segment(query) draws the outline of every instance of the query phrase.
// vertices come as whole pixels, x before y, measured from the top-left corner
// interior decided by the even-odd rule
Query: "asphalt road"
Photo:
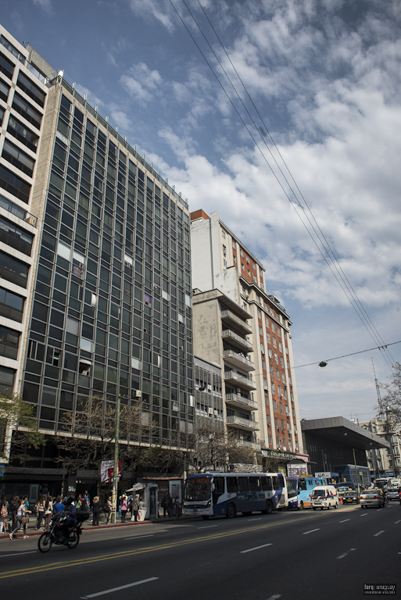
[[[270,515],[255,514],[249,517],[240,516],[234,519],[189,520],[131,525],[115,528],[84,531],[79,545],[75,550],[54,546],[47,555],[37,552],[37,537],[10,541],[4,537],[0,542],[0,600],[75,600],[96,598],[108,600],[122,600],[128,598],[138,600],[228,600],[239,598],[248,600],[331,600],[364,598],[367,585],[396,585],[397,597],[401,597],[401,506],[395,502],[382,509],[362,509],[358,506],[347,506],[328,511],[281,512]]]

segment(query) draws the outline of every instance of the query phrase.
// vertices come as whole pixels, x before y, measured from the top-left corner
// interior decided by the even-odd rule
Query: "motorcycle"
[[[65,518],[61,518],[58,516],[53,516],[50,521],[49,529],[40,536],[38,540],[38,549],[43,553],[48,552],[51,548],[53,544],[58,545],[66,545],[68,549],[76,548],[79,542],[80,536],[82,533],[82,522],[87,519],[89,515],[87,513],[82,515],[77,513],[77,517],[75,523],[71,524],[68,530],[68,537],[65,536]]]

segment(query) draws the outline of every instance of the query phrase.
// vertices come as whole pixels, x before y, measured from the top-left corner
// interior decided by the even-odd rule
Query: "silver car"
[[[387,492],[387,496],[388,500],[399,500],[399,492],[398,488],[390,488]]]
[[[373,507],[377,507],[384,508],[385,502],[384,495],[380,489],[375,488],[373,489],[368,489],[362,492],[359,497],[361,508]]]

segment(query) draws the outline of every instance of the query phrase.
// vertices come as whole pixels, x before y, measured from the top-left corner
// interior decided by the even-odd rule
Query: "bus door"
[[[219,506],[219,500],[221,496],[225,493],[225,481],[223,477],[217,476],[213,478],[212,494],[214,510],[214,514],[224,514],[223,505]]]
[[[249,489],[249,481],[248,477],[238,476],[238,484],[237,507],[237,512],[246,512],[250,510],[249,507],[250,490]]]
[[[252,505],[249,508],[249,510],[263,510],[266,504],[264,499],[264,495],[262,493],[260,477],[254,476],[249,476],[249,485],[251,496],[251,501]]]

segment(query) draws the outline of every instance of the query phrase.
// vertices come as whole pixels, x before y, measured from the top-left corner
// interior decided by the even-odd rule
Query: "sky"
[[[217,211],[221,219],[266,268],[266,292],[279,298],[291,318],[295,370],[301,419],[341,416],[363,422],[375,416],[378,407],[375,374],[380,384],[391,381],[391,364],[401,360],[401,324],[401,220],[400,201],[401,179],[401,3],[397,0],[86,0],[0,0],[0,23],[20,42],[29,44],[84,95],[115,128],[188,200],[190,211],[202,208],[207,214]],[[388,343],[387,351],[377,349]]]

